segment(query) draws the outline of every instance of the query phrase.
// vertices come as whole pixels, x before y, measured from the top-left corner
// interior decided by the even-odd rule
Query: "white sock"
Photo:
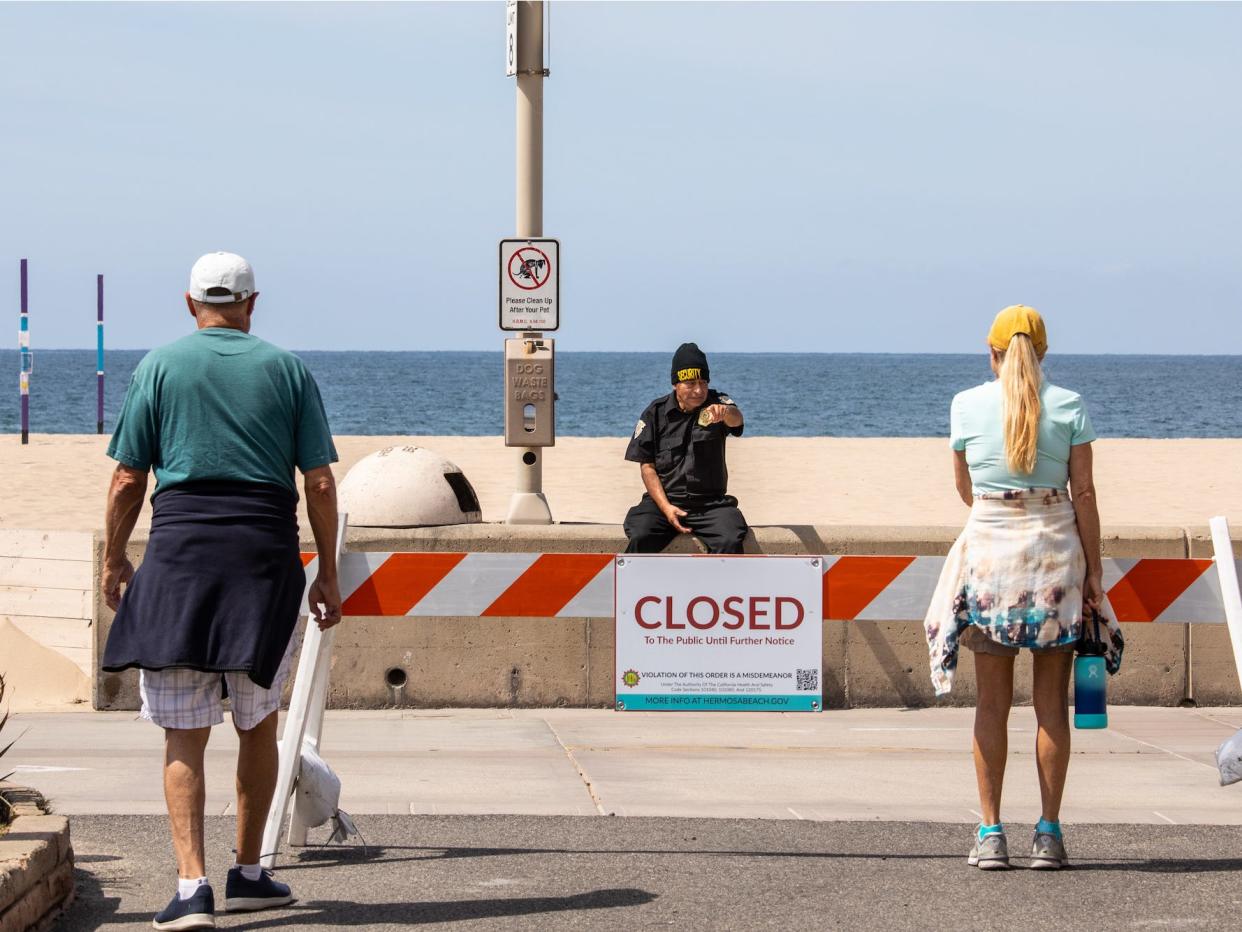
[[[183,901],[191,898],[201,885],[205,885],[209,882],[205,876],[203,877],[188,879],[178,878],[178,891],[179,899]]]
[[[247,865],[236,864],[235,867],[239,868],[244,878],[249,881],[256,881],[260,879],[262,875],[262,869],[259,864]]]

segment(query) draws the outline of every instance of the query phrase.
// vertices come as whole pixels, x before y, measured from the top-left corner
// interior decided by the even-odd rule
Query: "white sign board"
[[[506,77],[517,76],[517,40],[518,0],[506,0]]]
[[[678,556],[626,554],[616,559],[615,586],[616,652],[614,678],[618,710],[690,710],[817,711],[822,710],[822,560],[815,556]]]
[[[507,331],[556,331],[559,326],[559,241],[555,239],[505,239],[500,242],[499,257],[499,327]]]

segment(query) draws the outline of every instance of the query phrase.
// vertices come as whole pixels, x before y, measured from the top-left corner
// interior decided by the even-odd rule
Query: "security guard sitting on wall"
[[[642,414],[626,453],[626,459],[641,464],[641,475],[646,491],[640,503],[629,510],[624,523],[629,553],[659,553],[680,533],[696,533],[712,553],[740,553],[748,528],[735,498],[726,494],[725,438],[743,433],[743,415],[729,396],[710,389],[707,356],[692,342],[678,347],[672,362],[673,392],[652,402]]]

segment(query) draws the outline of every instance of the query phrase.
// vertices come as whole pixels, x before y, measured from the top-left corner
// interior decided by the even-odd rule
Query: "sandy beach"
[[[754,437],[729,441],[730,486],[751,524],[957,524],[966,516],[952,486],[950,453],[944,439],[808,438]],[[1213,515],[1222,513],[1242,525],[1242,488],[1237,481],[1238,464],[1242,462],[1242,439],[1116,439],[1095,443],[1096,480],[1104,525],[1201,526]],[[26,447],[14,435],[0,439],[0,466],[9,486],[0,506],[0,528],[88,531],[102,527],[106,491],[113,464],[104,454],[108,438],[89,435],[35,435]],[[625,438],[566,438],[545,452],[544,485],[555,521],[618,523],[642,492],[636,465],[624,461]],[[503,521],[514,482],[516,454],[495,437],[409,437],[341,436],[336,440],[341,459],[335,470],[339,481],[360,458],[389,445],[415,445],[432,449],[458,464],[472,483],[480,499],[485,521]],[[140,517],[140,528],[150,522],[149,506]]]

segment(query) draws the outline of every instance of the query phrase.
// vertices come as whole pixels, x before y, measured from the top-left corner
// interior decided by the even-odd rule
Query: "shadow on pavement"
[[[1070,868],[1076,871],[1100,871],[1179,874],[1187,873],[1242,872],[1242,858],[1201,858],[1199,859],[1123,859],[1093,862],[1089,861],[1071,861]]]
[[[613,849],[578,847],[570,848],[531,848],[333,845],[325,848],[303,848],[296,852],[297,861],[277,862],[279,871],[286,872],[363,863],[393,863],[473,858],[557,855],[630,855],[675,857],[696,856],[733,858],[896,861],[905,860],[965,860],[965,855],[925,853],[873,853],[732,850],[714,849],[647,849],[635,848]]]
[[[313,924],[335,927],[395,925],[405,927],[418,925],[576,911],[639,906],[655,901],[656,895],[637,889],[600,889],[581,894],[558,897],[503,898],[430,902],[358,903],[345,900],[300,902],[280,915],[250,914],[233,916],[240,924],[236,928],[254,929],[298,928]],[[114,909],[108,916],[94,915],[90,926],[70,925],[57,928],[94,929],[106,924],[127,923],[150,925],[151,913],[118,913]],[[108,900],[112,905],[120,901]]]
[[[68,909],[56,922],[54,928],[59,932],[90,932],[118,921],[121,896],[107,896],[98,877],[88,869],[75,866],[74,875],[75,894],[73,902]],[[87,861],[100,860],[119,860],[110,856],[77,856],[74,865]],[[143,922],[149,926],[151,915],[145,915]]]
[[[556,855],[597,855],[686,856],[831,860],[911,861],[944,860],[965,862],[965,856],[959,853],[890,853],[712,850],[687,848],[679,849],[528,848],[335,845],[330,847],[298,849],[296,862],[279,864],[279,869],[284,872],[367,863],[395,863],[469,858]],[[1119,858],[1106,860],[1072,860],[1068,868],[1077,871],[1099,871],[1182,874],[1242,871],[1242,858],[1160,859]],[[1021,869],[1023,858],[1014,856],[1015,868]]]

